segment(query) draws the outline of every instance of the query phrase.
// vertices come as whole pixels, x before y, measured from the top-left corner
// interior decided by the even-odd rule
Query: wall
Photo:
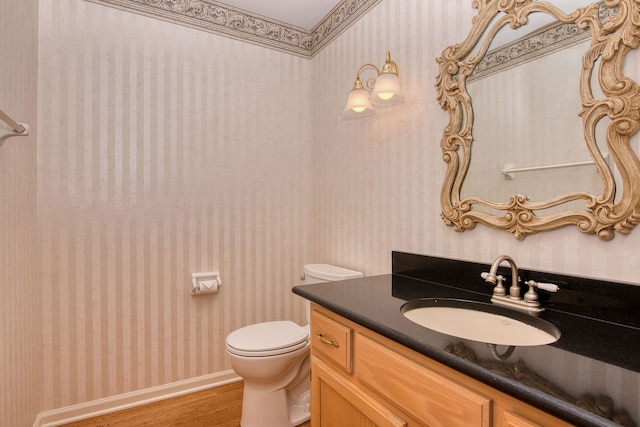
[[[31,424],[40,406],[39,394],[41,381],[37,369],[40,363],[39,328],[41,318],[39,307],[41,286],[37,279],[36,202],[36,145],[37,117],[37,51],[38,3],[33,1],[8,0],[3,2],[0,17],[2,32],[0,39],[0,108],[19,122],[28,124],[31,128],[30,136],[10,137],[0,147],[0,286],[2,294],[0,298],[0,380],[0,425],[18,426]],[[0,128],[10,129],[0,121]]]
[[[289,290],[299,277],[303,264],[310,261],[311,192],[309,167],[310,140],[310,61],[234,40],[78,0],[41,0],[40,5],[40,118],[38,168],[38,196],[43,294],[44,408],[50,409],[230,369],[224,348],[225,336],[234,329],[254,322],[290,318],[302,321],[304,312]],[[190,296],[190,272],[220,270],[224,287],[218,295],[194,298]]]
[[[593,236],[580,233],[575,227],[530,236],[519,242],[509,233],[479,225],[473,230],[457,233],[440,219],[440,190],[445,168],[439,144],[443,129],[448,122],[448,114],[438,105],[434,86],[438,68],[435,60],[449,44],[462,41],[471,27],[471,21],[476,12],[469,1],[453,2],[431,2],[410,0],[401,2],[384,1],[312,59],[314,112],[313,137],[314,180],[317,233],[322,236],[323,261],[341,263],[370,275],[390,272],[390,250],[399,250],[489,263],[498,255],[510,253],[522,267],[639,283],[640,279],[640,253],[636,249],[640,243],[640,229],[627,236],[618,234],[614,241],[604,242]],[[369,61],[382,66],[387,49],[400,68],[401,81],[408,98],[403,105],[377,112],[375,116],[355,121],[343,121],[341,112],[359,66]],[[626,73],[638,80],[638,55],[632,55],[626,65]]]

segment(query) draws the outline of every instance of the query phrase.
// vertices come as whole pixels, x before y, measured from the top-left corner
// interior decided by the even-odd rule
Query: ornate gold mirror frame
[[[640,123],[640,89],[637,83],[623,75],[623,65],[627,52],[637,47],[640,40],[640,0],[605,0],[603,8],[618,9],[603,24],[599,18],[599,5],[595,3],[567,14],[549,2],[528,0],[473,0],[472,6],[478,11],[469,34],[463,42],[446,48],[438,59],[439,73],[436,84],[438,99],[443,109],[448,110],[450,119],[442,137],[441,146],[447,169],[441,193],[442,217],[446,224],[460,231],[473,228],[479,223],[511,232],[519,239],[541,231],[547,231],[574,224],[582,233],[593,233],[603,240],[613,240],[615,230],[627,235],[640,221],[640,163],[630,144],[630,138],[638,131]],[[581,111],[586,147],[598,169],[604,185],[603,194],[595,195],[585,192],[575,192],[541,202],[531,202],[522,194],[516,194],[503,203],[472,197],[461,200],[461,189],[471,161],[471,146],[473,142],[473,106],[466,88],[466,79],[485,55],[494,36],[505,24],[515,29],[527,23],[529,13],[544,12],[565,23],[574,23],[580,28],[588,28],[591,32],[591,42],[583,56],[580,83]],[[616,182],[596,142],[595,129],[599,121],[606,116],[611,121],[606,130],[606,143],[610,157],[618,171],[622,188],[616,189]],[[571,210],[539,217],[536,212],[577,200],[584,200],[585,210]],[[592,75],[597,76],[603,99],[595,99],[592,90]]]

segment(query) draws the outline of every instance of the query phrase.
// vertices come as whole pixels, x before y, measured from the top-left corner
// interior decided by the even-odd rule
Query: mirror
[[[473,5],[478,11],[469,34],[463,42],[446,48],[437,60],[440,68],[436,86],[441,107],[448,111],[450,119],[440,142],[447,168],[441,194],[442,219],[459,232],[474,228],[477,223],[507,230],[520,239],[535,233],[574,224],[581,232],[594,234],[604,240],[612,239],[616,231],[627,234],[640,220],[640,163],[629,142],[639,127],[640,92],[637,83],[623,75],[623,65],[628,52],[638,46],[640,25],[633,17],[640,16],[640,5],[634,0],[613,0],[568,7],[559,0],[553,2],[526,0],[474,0]]]

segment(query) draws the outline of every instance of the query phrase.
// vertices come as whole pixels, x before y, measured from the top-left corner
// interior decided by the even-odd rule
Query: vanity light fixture
[[[386,61],[381,70],[373,64],[364,64],[359,68],[354,85],[348,96],[347,103],[343,113],[347,118],[357,118],[370,116],[375,114],[375,108],[384,108],[400,104],[404,101],[404,97],[401,91],[399,79],[399,69],[398,64],[391,60],[389,51],[386,52]],[[360,77],[360,73],[369,68],[374,68],[378,76],[369,78],[363,83]]]

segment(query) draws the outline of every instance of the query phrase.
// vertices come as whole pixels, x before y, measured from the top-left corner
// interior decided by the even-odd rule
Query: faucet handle
[[[533,280],[530,280],[525,283],[530,286],[536,287],[539,289],[544,290],[550,292],[556,292],[559,290],[559,286],[551,283],[537,282]]]
[[[559,290],[559,286],[551,283],[538,283],[538,288],[549,292],[556,292]]]
[[[534,306],[539,307],[538,296],[534,288],[542,289],[551,292],[556,292],[560,289],[557,285],[550,283],[545,283],[537,282],[533,280],[529,280],[524,283],[529,286],[528,290],[525,294],[523,298],[525,302]]]
[[[487,283],[496,284],[493,291],[493,295],[506,296],[506,289],[503,285],[504,277],[500,275],[495,276],[493,281],[487,280],[490,276],[490,273],[486,272],[481,272],[481,276]]]

